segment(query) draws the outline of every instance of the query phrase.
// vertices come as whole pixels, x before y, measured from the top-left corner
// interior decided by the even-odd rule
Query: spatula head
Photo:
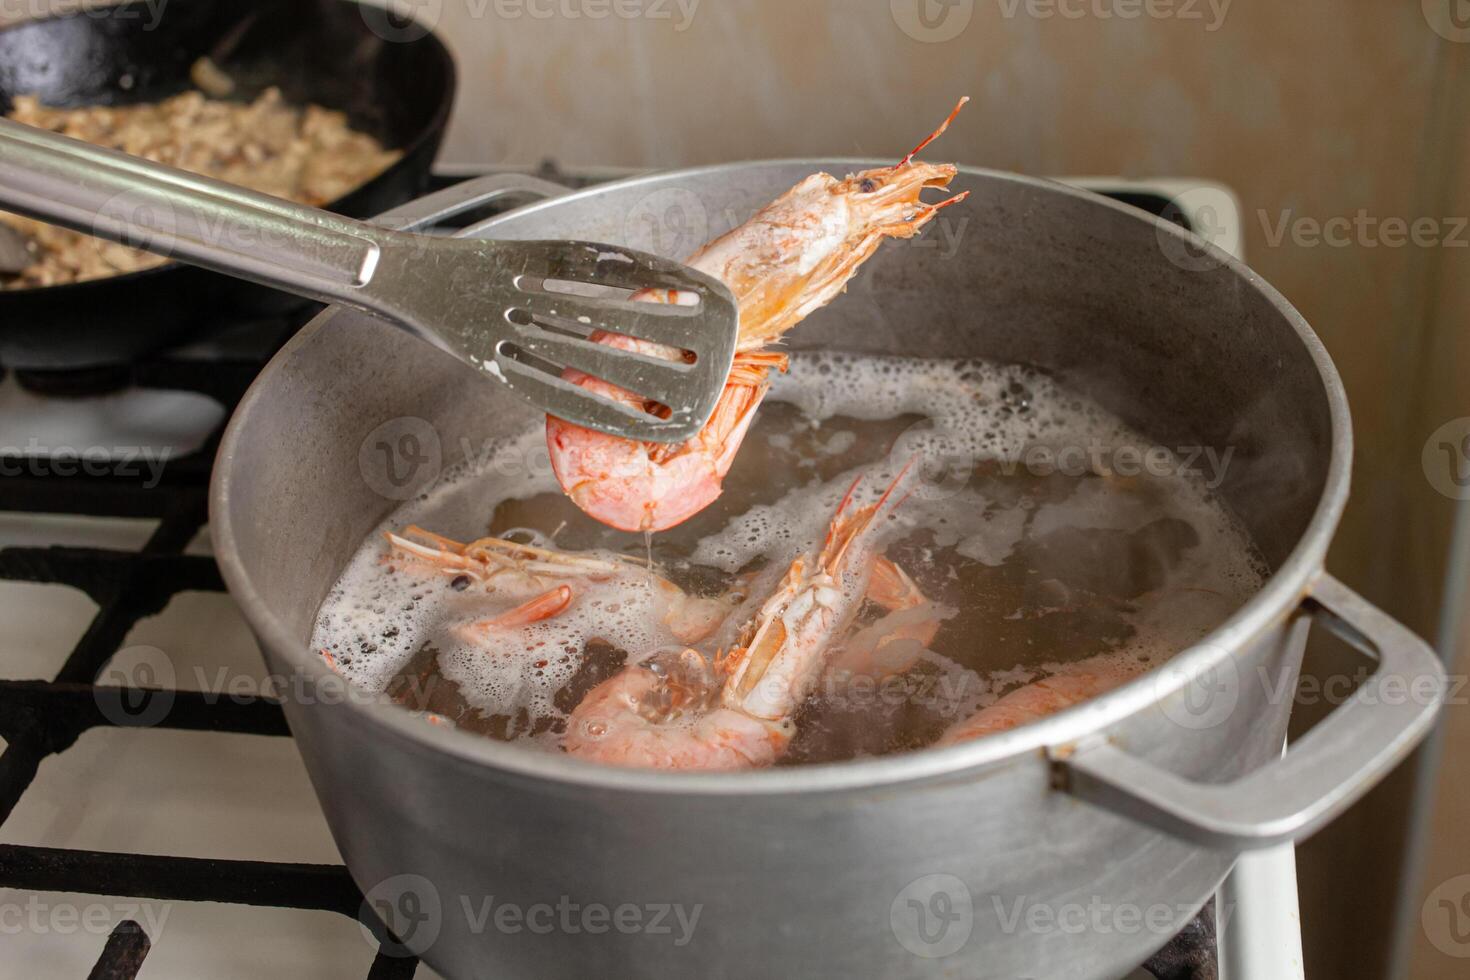
[[[494,370],[547,413],[588,428],[640,441],[681,442],[694,436],[708,420],[725,385],[737,344],[739,312],[734,296],[721,281],[668,259],[623,247],[576,241],[498,242],[500,249],[511,249],[514,293],[504,316],[510,332],[493,349]],[[658,409],[649,411],[616,402],[562,379],[564,368],[573,368],[632,392]],[[668,358],[627,351],[585,339],[596,330],[658,343],[670,349]],[[634,292],[646,289],[665,290],[675,302],[630,301]]]

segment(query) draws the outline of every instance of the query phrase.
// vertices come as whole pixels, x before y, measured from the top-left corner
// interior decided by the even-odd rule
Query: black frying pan
[[[73,106],[156,101],[189,89],[189,69],[200,56],[209,55],[236,81],[235,98],[250,98],[273,83],[292,104],[314,103],[346,112],[352,124],[405,154],[392,168],[326,208],[354,217],[371,217],[423,193],[448,117],[455,86],[455,68],[446,47],[431,33],[395,30],[381,10],[345,0],[170,0],[163,4],[133,0],[113,8],[28,22],[0,31],[0,110],[8,110],[13,95],[36,93],[46,105]],[[189,266],[171,265],[84,283],[0,292],[0,365],[25,369],[75,369],[127,363],[142,355],[190,339],[223,317],[278,312],[300,303],[296,298]]]

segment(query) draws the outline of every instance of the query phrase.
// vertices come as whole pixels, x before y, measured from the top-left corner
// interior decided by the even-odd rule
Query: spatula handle
[[[48,222],[319,300],[344,302],[360,307],[372,304],[362,288],[371,281],[384,248],[402,234],[390,231],[8,120],[0,119],[0,206]]]

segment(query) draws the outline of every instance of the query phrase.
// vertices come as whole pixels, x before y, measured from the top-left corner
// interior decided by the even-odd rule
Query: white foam
[[[576,674],[588,639],[598,638],[629,652],[634,663],[675,639],[664,624],[671,600],[644,569],[625,564],[616,574],[587,577],[543,576],[539,582],[515,575],[470,582],[461,590],[454,587],[455,575],[388,555],[385,544],[369,543],[354,559],[320,610],[313,641],[315,648],[329,651],[338,671],[365,691],[380,694],[426,642],[438,651],[438,668],[442,677],[456,684],[467,701],[489,714],[515,714],[524,709],[532,719],[557,715],[552,696]],[[485,629],[476,625],[564,584],[573,589],[571,606],[552,618],[518,628]]]
[[[1199,542],[1168,565],[1166,583],[1125,615],[1136,635],[1110,654],[1122,670],[1162,659],[1200,637],[1259,588],[1264,572],[1246,535],[1198,478],[1181,472],[1146,481],[1076,478],[1067,495],[1035,503],[999,477],[1027,464],[1029,450],[1081,447],[1111,459],[1121,447],[1162,452],[1110,414],[1032,369],[981,362],[795,353],[789,374],[775,377],[770,400],[795,405],[814,429],[838,418],[856,420],[821,432],[815,453],[832,458],[865,449],[862,422],[919,416],[880,462],[817,481],[807,460],[787,477],[744,471],[738,458],[728,480],[765,481],[772,489],[756,504],[701,540],[684,542],[691,563],[731,574],[753,566],[765,569],[713,642],[726,642],[767,593],[793,556],[819,542],[838,503],[859,475],[858,503],[872,502],[910,461],[919,468],[904,488],[909,495],[882,534],[892,536],[918,527],[932,530],[935,544],[993,568],[1012,560],[1023,541],[1070,530],[1137,532],[1151,522],[1169,518],[1189,525]],[[320,611],[313,645],[330,650],[341,673],[368,691],[381,693],[425,642],[439,650],[439,669],[473,705],[490,714],[527,713],[533,720],[560,716],[552,697],[577,670],[586,641],[601,637],[637,660],[674,641],[662,621],[668,597],[650,587],[646,572],[632,568],[602,582],[573,581],[576,597],[567,614],[484,642],[466,642],[455,628],[511,608],[527,597],[472,587],[457,593],[446,575],[422,575],[399,563],[389,570],[381,537],[373,536],[355,558]],[[416,523],[466,538],[481,534],[496,503],[558,491],[545,460],[544,435],[538,428],[510,441],[471,448],[469,461],[446,473],[431,492],[406,505],[385,524],[385,529]],[[1005,690],[1012,679],[1001,670],[968,690]],[[767,437],[771,447],[791,449],[792,436],[779,432]],[[1028,679],[1061,665],[1023,670]],[[957,677],[969,668],[944,661]]]

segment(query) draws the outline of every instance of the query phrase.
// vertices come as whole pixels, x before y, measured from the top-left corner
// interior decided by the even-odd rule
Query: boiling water
[[[858,477],[858,503],[873,501],[911,460],[903,502],[881,531],[883,552],[911,575],[944,618],[934,640],[909,669],[888,678],[829,672],[802,708],[786,762],[824,761],[917,748],[1008,691],[1079,661],[1125,679],[1203,636],[1260,588],[1266,570],[1243,530],[1211,493],[1225,459],[1182,455],[1153,446],[1103,410],[1031,369],[983,362],[795,354],[788,375],[778,378],[715,504],[680,527],[650,537],[613,531],[582,515],[556,488],[539,429],[511,442],[475,447],[470,459],[392,517],[383,530],[415,523],[463,541],[493,533],[564,550],[651,560],[658,573],[696,596],[747,595],[707,646],[728,645],[794,557],[818,544],[839,501]],[[576,584],[577,598],[566,614],[489,640],[462,627],[512,608],[535,590],[509,595],[391,558],[380,535],[366,541],[320,610],[313,643],[356,685],[470,730],[556,751],[569,712],[597,682],[675,642],[663,621],[670,598],[637,563],[602,581]],[[864,607],[858,628],[877,620],[880,609]]]

